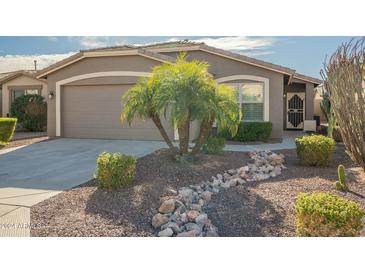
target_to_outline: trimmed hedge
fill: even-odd
[[[17,121],[17,119],[15,118],[0,118],[0,146],[4,145],[11,141],[12,137],[16,127]]]
[[[203,152],[207,153],[208,154],[218,154],[222,153],[225,145],[225,139],[224,137],[212,136],[208,136],[204,145],[203,146]]]
[[[102,152],[97,159],[97,164],[95,176],[96,179],[100,188],[115,189],[125,186],[129,184],[134,180],[136,169],[136,165],[137,161],[135,157],[130,156],[119,153],[110,154],[106,152]]]
[[[365,215],[359,204],[354,202],[329,193],[314,193],[310,194],[304,193],[300,193],[295,203],[296,221],[297,234],[300,236],[316,236],[320,237],[327,236],[358,236],[362,229],[362,223],[361,219]]]
[[[296,138],[295,143],[296,141],[297,154],[300,164],[308,166],[325,166],[329,165],[332,160],[333,154],[335,147],[335,141],[331,138],[320,135],[313,135],[309,136],[305,136]]]
[[[47,104],[44,97],[40,95],[24,95],[15,99],[11,106],[11,116],[17,118],[19,123],[23,124],[23,127],[30,131],[44,131],[47,123]]]
[[[228,131],[224,130],[220,133],[220,135],[228,140],[243,142],[258,141],[267,142],[270,138],[272,130],[272,123],[270,122],[241,122],[238,129],[237,133],[233,138],[231,135]]]

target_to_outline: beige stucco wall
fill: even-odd
[[[315,94],[314,89],[314,84],[312,83],[306,83],[306,111],[305,116],[307,120],[313,120],[314,118],[314,98]]]
[[[282,138],[283,134],[285,109],[283,94],[284,96],[284,75],[278,72],[272,71],[252,65],[247,64],[210,53],[201,51],[192,51],[188,53],[188,59],[198,59],[210,63],[210,71],[216,79],[234,75],[248,75],[266,78],[269,80],[269,92],[270,96],[269,107],[269,119],[273,124],[272,138]],[[75,76],[90,73],[112,71],[124,71],[151,72],[153,67],[160,64],[161,62],[137,55],[135,56],[100,57],[86,58],[81,60],[52,73],[47,76],[48,88],[48,92],[55,92],[56,88],[56,82]],[[135,84],[139,77],[101,77],[90,79],[82,80],[68,84],[74,86],[111,85],[116,85]],[[48,133],[51,137],[56,135],[56,98],[48,99]],[[314,93],[314,85],[309,83],[305,83],[305,87],[307,91],[306,104],[306,119],[313,119],[314,107],[313,99]],[[197,136],[198,125],[194,124],[192,128],[193,137]],[[176,57],[178,52],[164,53],[169,56]],[[168,134],[172,137],[173,131],[172,127],[168,129]]]
[[[234,75],[249,75],[263,77],[269,79],[269,91],[270,95],[269,112],[269,119],[273,124],[272,138],[282,138],[283,132],[283,87],[284,83],[283,74],[272,71],[237,61],[213,54],[201,51],[192,51],[188,53],[188,59],[196,59],[208,62],[210,65],[210,71],[216,79]],[[166,53],[167,55],[175,57],[178,53]]]
[[[10,91],[12,87],[41,87],[41,95],[45,97],[46,99],[47,95],[47,84],[44,82],[34,78],[22,75],[3,84],[2,87],[2,116],[5,118],[10,111],[10,107],[11,103],[10,101],[11,97],[10,95]]]
[[[325,117],[322,111],[321,112],[320,103],[322,102],[322,98],[317,92],[314,99],[314,115],[316,115],[320,116],[320,121],[324,123],[327,122]]]

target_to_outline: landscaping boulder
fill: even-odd
[[[157,214],[153,216],[152,221],[152,225],[154,228],[158,228],[160,227],[169,221],[169,218],[166,216],[159,213],[157,213]]]
[[[165,213],[164,214],[173,212],[175,209],[175,201],[174,199],[170,199],[165,201],[161,204],[161,205],[158,211],[161,213]]]
[[[161,237],[171,237],[173,234],[173,230],[171,228],[167,228],[163,230],[158,233],[158,236]]]

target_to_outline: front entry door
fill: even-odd
[[[303,129],[304,125],[305,109],[305,93],[300,93],[288,92],[287,95],[287,128],[290,129]]]

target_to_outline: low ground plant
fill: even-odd
[[[362,229],[362,223],[361,219],[365,215],[359,204],[354,202],[329,193],[300,193],[295,203],[296,223],[297,234],[300,236],[316,236],[320,237],[327,236],[358,236]]]

